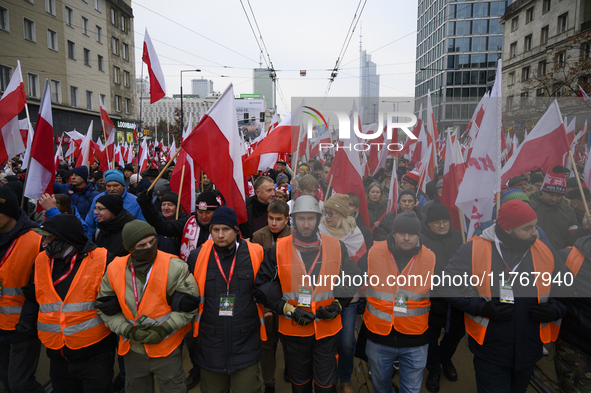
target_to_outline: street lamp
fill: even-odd
[[[190,70],[181,70],[180,73],[180,89],[181,109],[181,131],[180,129],[181,137],[184,130],[184,122],[183,101],[183,94],[182,73],[185,72],[201,72],[201,70],[199,69],[192,69]]]

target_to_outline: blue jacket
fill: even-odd
[[[72,210],[73,212],[69,214],[74,214],[80,221],[86,233],[87,228],[87,224],[86,223],[79,213],[76,207],[72,205]],[[61,214],[57,207],[54,207],[44,212],[48,220],[49,219],[59,214]]]
[[[76,207],[81,217],[86,217],[93,203],[94,198],[100,193],[94,189],[94,184],[89,182],[82,190],[78,190],[71,184],[60,184],[54,181],[53,188],[53,194],[61,193],[66,195],[70,198],[72,205]]]
[[[139,204],[137,203],[136,196],[133,195],[124,190],[123,194],[121,195],[123,199],[123,208],[133,215],[138,220],[146,221],[141,211]],[[97,227],[97,218],[94,209],[97,199],[101,196],[105,195],[107,192],[102,192],[95,197],[92,202],[90,209],[85,219],[87,226],[85,229],[85,233],[88,238],[92,241],[92,236],[95,231]]]

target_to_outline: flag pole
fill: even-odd
[[[104,125],[104,121],[101,113],[101,121],[103,138],[105,142],[105,150],[107,158],[107,165],[109,169],[112,169],[110,163],[110,161],[108,149],[108,142],[105,131]],[[115,130],[112,130],[112,132],[115,132]]]
[[[177,156],[180,151],[181,151],[182,147],[179,147],[173,156],[168,162],[165,166],[160,172],[159,174],[147,190],[148,193],[155,185],[157,181],[161,178],[173,161]]]
[[[185,165],[183,165],[180,182],[179,188],[179,192],[177,205],[176,214],[176,218],[174,219],[178,220],[181,203],[181,199],[183,184],[185,169]]]
[[[200,179],[201,193],[205,192],[204,191],[203,178],[203,174],[204,174],[203,170],[200,170]],[[254,186],[254,182],[253,180],[253,184]]]
[[[458,208],[459,217],[460,221],[460,225],[462,237],[463,244],[466,243],[466,239],[465,226],[464,220],[465,220],[462,212],[461,209]]]
[[[26,188],[28,178],[28,174],[30,170],[31,157],[31,153],[29,151],[29,156],[27,161],[27,165],[23,189],[23,193],[21,199],[21,207],[24,211],[24,191]],[[32,126],[30,121],[30,117],[27,103],[25,103],[25,109],[28,126],[31,146],[32,145],[34,136]],[[29,149],[33,147],[29,146]]]
[[[496,208],[497,218],[498,218],[500,210],[501,202],[501,193],[499,190],[496,194],[497,203],[496,204]]]
[[[328,186],[327,185],[327,190],[324,200],[325,203],[328,198],[328,195],[331,190],[331,186],[334,175],[335,174],[331,175]]]
[[[582,199],[584,207],[585,207],[586,215],[589,216],[590,214],[588,206],[586,202],[586,198],[584,194],[580,179],[578,173],[574,159],[571,148],[570,150],[569,148],[569,155],[573,169],[574,171],[578,186]]]

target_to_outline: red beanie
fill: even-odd
[[[542,191],[559,194],[564,196],[566,192],[566,179],[564,173],[560,172],[561,167],[555,167],[546,174],[541,190]]]
[[[510,200],[501,205],[497,221],[498,224],[503,230],[507,230],[515,228],[537,219],[537,215],[530,205],[521,200]]]
[[[401,179],[407,182],[416,187],[417,185],[418,187],[419,179],[419,172],[414,170],[406,174]]]

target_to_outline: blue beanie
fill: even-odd
[[[117,169],[112,169],[105,172],[105,184],[106,184],[111,181],[116,181],[125,186],[125,182],[123,173]]]
[[[88,174],[89,176],[88,168],[85,166],[78,166],[80,167],[76,167],[73,169],[71,171],[72,174],[76,174],[86,181],[88,180]]]
[[[525,202],[530,203],[530,201],[528,197],[522,190],[516,189],[511,189],[501,194],[501,205],[509,201],[510,200],[521,200]]]
[[[222,206],[215,209],[209,224],[210,228],[216,224],[221,224],[229,226],[233,228],[238,227],[237,215],[234,209],[227,206]]]

